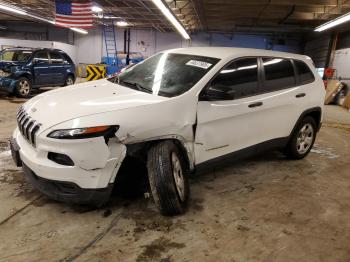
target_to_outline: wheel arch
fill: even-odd
[[[317,130],[318,132],[321,127],[322,113],[322,108],[320,107],[316,107],[305,110],[301,115],[300,115],[294,126],[292,131],[289,136],[289,140],[291,138],[294,133],[300,122],[304,117],[308,116],[312,117],[315,121],[317,126]]]
[[[27,72],[23,72],[25,73],[21,73],[17,78],[18,79],[22,77],[24,77],[28,79],[31,83],[32,85],[33,83],[33,78],[32,74],[31,74]]]
[[[66,79],[70,76],[72,76],[75,83],[76,79],[76,77],[74,73],[73,72],[69,72],[68,74],[67,72]]]
[[[189,170],[193,170],[194,169],[194,165],[193,156],[192,156],[190,151],[186,146],[185,141],[183,138],[175,136],[171,136],[169,137],[153,138],[148,140],[136,143],[131,144],[127,144],[127,155],[140,157],[144,159],[147,157],[147,153],[150,148],[154,145],[160,142],[171,141],[178,147],[184,158],[186,164],[186,168]]]

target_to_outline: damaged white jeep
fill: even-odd
[[[291,158],[300,159],[306,156],[311,149],[322,121],[322,106],[325,92],[322,81],[316,72],[311,59],[305,56],[261,50],[230,48],[201,47],[170,50],[159,53],[112,78],[79,84],[51,91],[34,97],[22,106],[17,115],[18,124],[10,143],[14,160],[18,166],[22,166],[26,176],[37,189],[55,200],[72,203],[101,205],[109,199],[118,171],[127,155],[139,156],[147,166],[149,181],[154,200],[161,213],[167,215],[181,214],[185,211],[189,198],[188,174],[201,167],[269,149],[278,148]]]

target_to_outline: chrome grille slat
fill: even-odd
[[[41,124],[36,122],[33,118],[28,115],[22,107],[18,110],[17,117],[17,122],[19,130],[23,137],[31,144],[35,147],[36,147],[36,135],[38,132],[40,128]]]
[[[25,128],[25,132],[26,136],[30,142],[30,135],[29,130],[32,125],[33,125],[33,121],[30,120],[27,124]]]

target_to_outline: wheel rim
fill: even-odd
[[[314,137],[314,129],[312,125],[308,123],[307,122],[300,130],[297,139],[297,150],[299,154],[305,154],[310,148],[312,144]]]
[[[180,160],[175,152],[172,152],[171,157],[173,173],[173,175],[177,191],[181,201],[184,201],[185,199],[185,185],[184,180],[183,173]]]
[[[73,83],[73,79],[70,77],[68,77],[66,84],[68,85],[72,85]]]
[[[29,94],[30,90],[30,85],[28,81],[23,79],[23,81],[22,79],[19,83],[19,93],[24,96]]]

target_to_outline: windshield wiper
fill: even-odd
[[[138,90],[141,91],[147,92],[148,93],[152,93],[152,90],[149,89],[144,87],[139,84],[135,82],[131,82],[122,80],[119,79],[118,83],[123,84],[129,85],[128,86]]]

